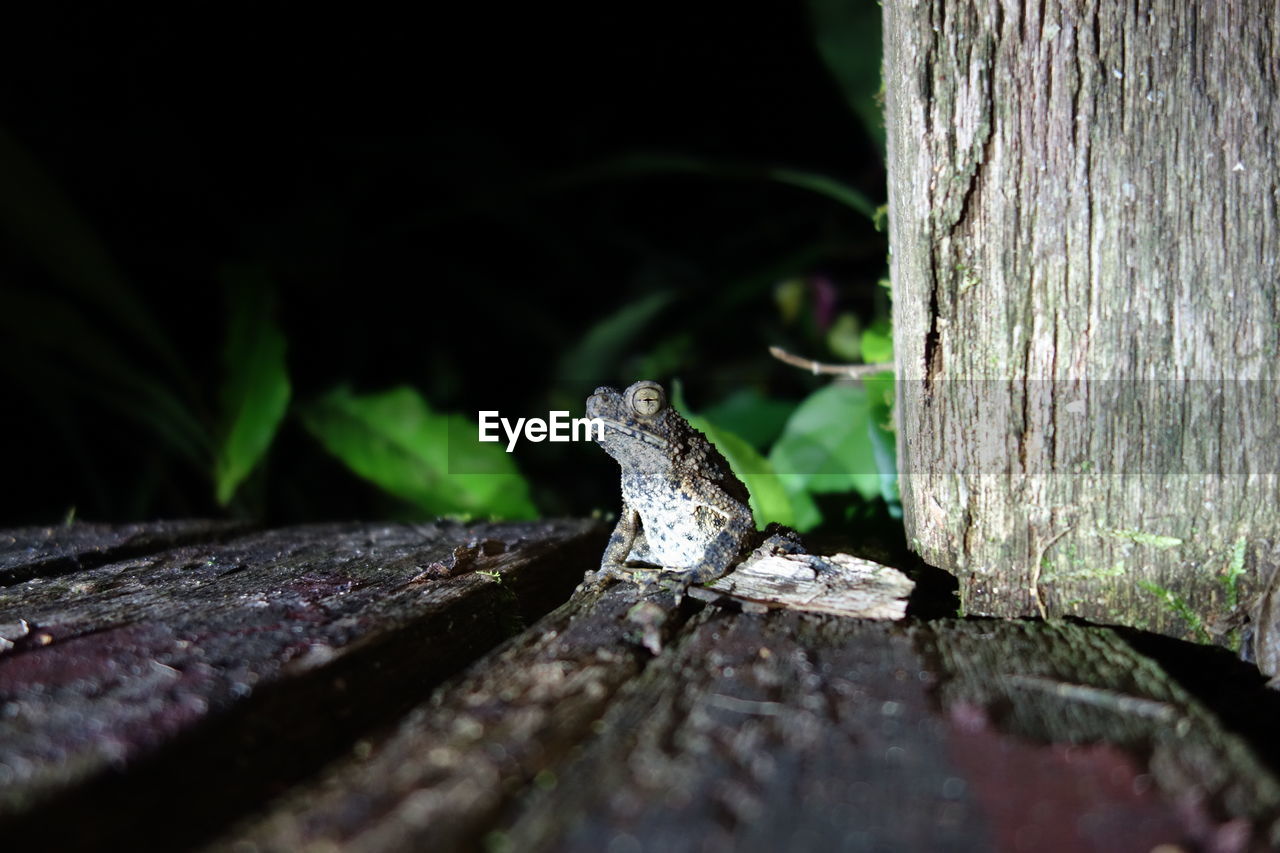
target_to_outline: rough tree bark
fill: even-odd
[[[1071,614],[1206,639],[1261,586],[1280,557],[1280,516],[1277,512],[1277,358],[1280,354],[1277,144],[1280,139],[1280,4],[1264,0],[1212,3],[1153,2],[898,0],[883,4],[890,212],[903,502],[911,545],[930,562],[957,573],[965,611],[1006,616]]]

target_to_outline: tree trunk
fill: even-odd
[[[1202,4],[1058,2],[973,4],[954,0],[898,0],[885,4],[884,29],[892,264],[898,376],[899,453],[906,527],[913,546],[927,561],[957,573],[965,611],[1006,616],[1070,614],[1205,639],[1224,637],[1227,621],[1280,558],[1276,363],[1280,352],[1276,146],[1280,141],[1280,6],[1264,0]]]

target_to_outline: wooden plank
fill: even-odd
[[[1273,840],[1278,794],[1273,776],[1239,736],[1111,629],[996,622],[883,623],[778,610],[759,615],[710,606],[690,617],[691,602],[674,611],[655,600],[636,603],[634,586],[610,587],[599,599],[579,597],[486,660],[407,717],[388,739],[366,741],[347,759],[274,805],[266,816],[224,835],[213,849],[469,850],[730,849],[1015,849],[1028,838],[1057,838],[1073,849],[1151,849],[1166,843],[1217,849],[1257,849]],[[1095,712],[1120,718],[1100,727]],[[1115,706],[1098,712],[1096,697]]]
[[[539,774],[558,763],[590,735],[616,692],[642,670],[651,655],[646,649],[671,636],[688,616],[688,608],[669,609],[670,594],[638,607],[637,587],[623,582],[606,589],[584,588],[570,601],[500,649],[409,715],[389,738],[359,744],[350,758],[275,806],[269,815],[225,836],[215,849],[248,847],[261,850],[325,849],[337,844],[349,850],[472,849],[490,828],[516,790],[546,782]]]
[[[115,560],[144,555],[180,545],[204,542],[217,542],[248,530],[244,523],[208,520],[175,520],[125,525],[96,524],[80,522],[50,526],[18,528],[0,531],[0,587],[14,584],[32,577],[46,577],[93,567]]]
[[[909,641],[889,624],[778,611],[759,615],[707,611],[691,624],[687,634],[637,680],[604,719],[601,735],[555,775],[559,784],[516,805],[510,825],[495,836],[506,847],[522,850],[660,849],[667,850],[908,849],[925,850],[988,850],[990,837],[980,813],[964,796],[961,774],[949,765],[944,721],[931,713],[927,681]]]
[[[1042,742],[1082,745],[1110,743],[1138,757],[1152,781],[1170,802],[1178,803],[1189,832],[1203,849],[1240,849],[1225,843],[1224,836],[1253,835],[1259,845],[1280,846],[1280,781],[1248,741],[1224,727],[1219,717],[1116,630],[1060,622],[984,621],[945,620],[917,635],[923,651],[936,660],[942,676],[938,694],[944,705],[968,733],[995,730]],[[1275,707],[1275,701],[1254,672],[1251,691],[1237,679],[1233,701]],[[1219,653],[1216,667],[1235,664],[1226,650],[1199,650]]]
[[[1204,703],[1221,687],[1202,678],[1194,696],[1142,651],[1142,636],[1089,626],[972,620],[879,622],[793,611],[645,595],[632,583],[587,588],[539,622],[536,615],[567,595],[601,551],[603,532],[586,522],[518,525],[324,525],[243,535],[222,544],[187,545],[63,575],[32,579],[0,591],[0,614],[22,613],[27,630],[0,659],[0,835],[8,844],[64,850],[120,845],[234,849],[501,850],[877,848],[959,850],[1014,849],[1028,837],[1059,838],[1079,849],[1150,849],[1164,843],[1209,849],[1257,850],[1275,841],[1280,792],[1271,768]],[[1267,692],[1231,673],[1233,707],[1266,707]],[[441,679],[527,623],[531,626],[438,690]],[[1270,715],[1231,717],[1234,730],[1270,730]]]
[[[597,740],[557,776],[562,783],[523,802],[497,845],[522,850],[586,850],[633,843],[645,849],[830,849],[838,847],[959,850],[1016,849],[1029,838],[1055,838],[1071,849],[1144,849],[1188,840],[1205,849],[1254,849],[1273,844],[1279,797],[1274,776],[1239,739],[1156,665],[1109,629],[1021,623],[951,621],[902,629],[875,623],[784,614],[756,617],[712,614],[694,622],[671,659],[656,661],[610,711]],[[992,687],[1034,677],[1060,679],[1052,690]],[[1095,718],[1097,695],[1115,703]]]
[[[115,840],[175,847],[192,842],[349,747],[358,732],[394,719],[450,674],[564,599],[603,548],[604,531],[591,521],[516,524],[320,525],[261,532],[222,543],[181,546],[107,563],[70,575],[36,577],[0,590],[0,622],[25,626],[0,660],[0,837],[53,849],[97,849]],[[139,821],[139,802],[147,803],[146,820]]]

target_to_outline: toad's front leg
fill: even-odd
[[[614,573],[624,567],[639,537],[643,536],[639,514],[624,500],[622,511],[602,556],[600,571]]]
[[[618,579],[649,584],[657,575],[657,569],[633,568],[627,565],[630,556],[637,547],[643,549],[645,541],[642,522],[638,513],[624,500],[623,508],[603,554],[600,566],[597,571],[588,573],[586,581],[592,585],[599,586],[613,579]],[[648,576],[642,580],[638,575]]]

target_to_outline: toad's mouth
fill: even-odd
[[[649,444],[660,449],[666,449],[669,443],[666,439],[646,430],[607,418],[597,416],[600,421],[609,429]]]

